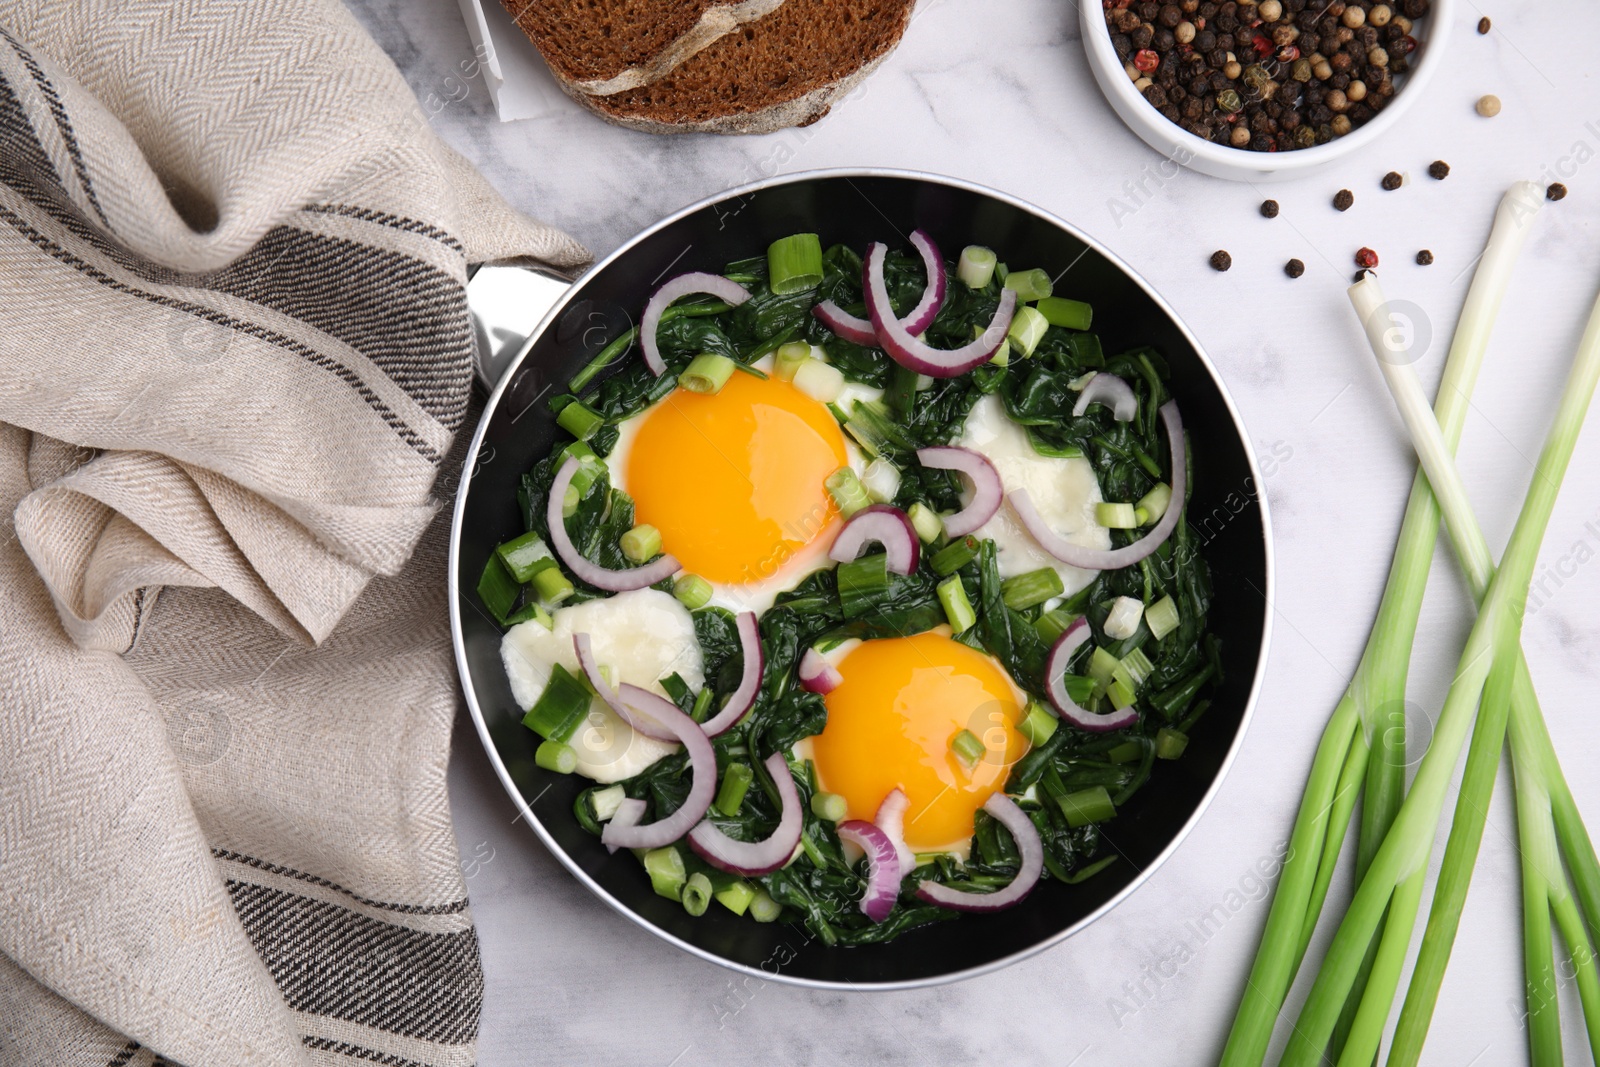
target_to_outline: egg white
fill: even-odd
[[[1087,548],[1106,550],[1111,547],[1110,531],[1096,522],[1095,505],[1103,500],[1092,464],[1085,458],[1044,457],[1034,450],[1023,427],[1010,420],[999,397],[989,394],[975,403],[956,444],[984,455],[998,471],[1006,494],[1024,487],[1050,528],[1069,541]],[[1003,502],[998,512],[974,534],[995,541],[999,575],[1009,577],[1049,566],[1060,575],[1066,594],[1074,593],[1092,583],[1098,572],[1077,569],[1054,558],[1028,532],[1009,503]]]
[[[818,537],[772,568],[771,573],[749,582],[736,584],[713,582],[711,604],[734,612],[753,611],[761,615],[771,608],[778,594],[793,587],[810,574],[834,566],[828,557],[831,537]],[[654,406],[618,424],[618,441],[606,459],[612,486],[629,493],[626,475],[631,450],[645,415],[654,410]],[[835,403],[847,412],[856,400],[874,401],[881,398],[883,390],[847,381]],[[849,436],[845,435],[847,463],[860,477],[870,459]],[[765,373],[772,372],[773,356],[766,356],[753,365]],[[824,350],[813,345],[813,356],[821,359]]]
[[[503,637],[501,653],[514,698],[524,711],[533,705],[547,686],[554,663],[581,677],[572,635],[588,632],[597,663],[613,672],[614,684],[628,683],[666,696],[660,680],[676,671],[693,690],[704,685],[702,656],[689,611],[671,595],[648,587],[554,610],[550,629],[534,620],[514,625]],[[577,773],[606,784],[631,777],[681,746],[638,735],[597,696],[591,700],[588,718],[569,742],[578,755]]]

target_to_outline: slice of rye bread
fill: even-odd
[[[774,11],[784,0],[574,0],[501,0],[503,6],[540,52],[558,81],[569,90],[600,94],[619,92],[645,85],[741,25]]]
[[[601,96],[568,90],[569,94],[610,122],[645,132],[763,133],[814,122],[883,61],[899,41],[909,21],[915,0],[787,0],[775,11],[724,36],[652,82],[622,92]]]

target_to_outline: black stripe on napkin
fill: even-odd
[[[176,272],[130,252],[85,219],[61,187],[61,180],[6,79],[0,76],[0,178],[98,252],[147,283],[204,289],[243,299],[297,319],[361,353],[451,432],[461,427],[472,382],[472,340],[464,287],[456,278],[412,256],[286,226],[275,227],[239,259],[219,271],[189,274]],[[386,213],[332,204],[307,210],[356,218],[431,238],[460,251],[461,243],[440,228]]]
[[[109,225],[99,204],[65,108],[56,90],[32,55],[18,40],[1,26],[0,33],[11,46],[27,68],[47,103],[73,164],[74,171],[91,205],[103,223]]]
[[[466,899],[435,905],[399,904],[379,901],[364,897],[328,879],[232,851],[213,847],[211,851],[216,858],[239,863],[269,873],[299,880],[338,892],[361,904],[402,914],[421,915],[437,915],[458,914],[467,910],[469,903]]]
[[[107,1067],[124,1067],[142,1047],[138,1041],[130,1041],[107,1062]]]
[[[443,229],[421,221],[380,211],[341,204],[314,204],[305,206],[302,210],[308,213],[337,215],[375,223],[404,232],[427,236],[465,256],[465,249],[459,240]]]
[[[145,274],[149,281],[203,288],[235,296],[295,318],[355,349],[375,364],[423,408],[453,431],[461,425],[472,384],[472,339],[464,285],[447,274],[410,256],[282,225],[267,232],[257,244],[227,268],[205,275]]]
[[[59,187],[60,181],[59,175],[35,133],[19,98],[5,77],[0,74],[0,169],[12,171],[33,179],[46,181]],[[7,174],[0,172],[0,177],[13,184]]]
[[[358,1045],[308,1035],[302,1037],[303,1044],[309,1048],[333,1053],[389,1067],[429,1067],[421,1062],[371,1049]]]
[[[355,391],[379,417],[415,451],[435,465],[441,460],[440,454],[396,413],[354,372],[335,359],[310,347],[258,324],[239,319],[210,308],[128,286],[113,278],[36,230],[14,213],[0,206],[0,220],[8,223],[37,247],[106,288],[196,316],[278,346],[333,374]]]
[[[333,904],[282,891],[230,880],[226,883],[243,926],[290,1006],[298,1011],[345,1020],[413,1038],[459,1045],[475,1040],[484,990],[476,933],[472,929],[451,933],[426,933],[364,916]]]

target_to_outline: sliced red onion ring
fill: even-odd
[[[847,313],[831,300],[825,300],[812,308],[813,315],[838,336],[847,341],[865,347],[877,347],[878,343],[876,333],[871,322],[854,316]]]
[[[874,823],[893,844],[900,860],[902,877],[916,867],[915,854],[904,841],[904,818],[909,806],[909,798],[898,786],[885,797],[874,817]]]
[[[924,332],[933,322],[942,305],[947,290],[948,278],[943,258],[931,237],[919,227],[910,234],[910,242],[922,256],[928,283],[919,302],[908,315],[898,321],[907,334],[914,337]]]
[[[1010,493],[1008,498],[1019,519],[1032,537],[1049,553],[1069,565],[1087,570],[1108,570],[1122,568],[1138,562],[1153,553],[1172,534],[1181,512],[1186,490],[1186,456],[1181,419],[1175,401],[1170,401],[1159,410],[1168,432],[1171,451],[1171,478],[1172,502],[1154,528],[1146,535],[1132,544],[1112,550],[1091,549],[1071,543],[1053,532],[1038,512],[1025,489],[1018,489]]]
[[[1064,679],[1070,657],[1091,636],[1087,620],[1079,617],[1063,632],[1053,645],[1046,661],[1047,690],[1050,701],[1060,718],[1088,732],[1105,732],[1125,728],[1137,722],[1137,711],[1130,706],[1103,713],[1091,712],[1077,705],[1068,694]]]
[[[766,840],[757,842],[741,842],[729,837],[708,821],[696,825],[688,836],[691,848],[706,861],[719,869],[745,876],[759,876],[776,870],[788,863],[800,841],[803,825],[802,805],[790,771],[781,753],[773,753],[763,764],[777,785],[782,808],[778,826]]]
[[[1007,908],[1021,902],[1037,883],[1043,869],[1043,846],[1033,821],[1011,799],[1000,792],[994,792],[982,807],[1011,832],[1021,857],[1021,864],[1016,877],[1004,888],[991,893],[977,893],[962,891],[928,880],[920,881],[916,895],[925,902],[960,911],[977,912],[990,912]]]
[[[1101,372],[1094,375],[1084,387],[1072,411],[1074,417],[1082,416],[1091,403],[1100,403],[1111,408],[1115,421],[1129,422],[1137,415],[1138,403],[1133,390],[1125,380],[1117,376]]]
[[[620,802],[616,811],[606,825],[625,829],[637,826],[647,807],[643,800],[635,798],[626,798]],[[613,853],[621,846],[614,843],[606,843],[607,851]],[[605,843],[603,830],[602,842]]]
[[[848,520],[838,534],[830,550],[831,560],[843,563],[853,561],[868,543],[879,542],[887,554],[887,569],[892,573],[904,576],[915,572],[920,558],[920,541],[915,529],[906,513],[889,505],[875,504],[861,509]]]
[[[755,613],[746,611],[736,617],[736,628],[740,638],[743,669],[740,684],[718,712],[703,724],[702,729],[708,737],[718,736],[736,724],[752,706],[759,692],[764,665],[758,624]]]
[[[600,566],[581,555],[567,533],[563,511],[564,495],[579,466],[577,459],[570,456],[558,470],[550,489],[546,514],[550,542],[556,554],[578,578],[597,588],[611,592],[619,592],[648,587],[676,573],[680,568],[679,562],[668,553],[641,567],[613,570]]]
[[[674,277],[662,285],[648,300],[640,323],[640,341],[645,361],[653,373],[658,377],[667,369],[658,347],[656,334],[663,314],[668,306],[680,298],[693,294],[709,294],[733,306],[737,306],[749,299],[750,293],[737,283],[720,275],[703,272],[691,272]]]
[[[619,825],[622,811],[606,824],[600,840],[609,847],[642,848],[659,848],[678,840],[703,818],[714,798],[717,774],[716,757],[710,741],[700,726],[668,700],[647,690],[625,683],[619,689],[620,700],[634,710],[657,721],[672,732],[688,753],[692,778],[689,792],[681,807],[666,817],[645,825],[635,823]]]
[[[801,658],[798,667],[798,674],[801,686],[811,692],[825,694],[831,692],[842,684],[843,678],[839,671],[815,648],[808,648]]]
[[[909,335],[915,336],[924,332],[937,316],[947,291],[948,276],[942,256],[929,235],[919,228],[911,234],[910,240],[922,256],[928,281],[918,305],[898,321]],[[831,299],[814,306],[812,313],[840,338],[862,346],[877,347],[880,342],[873,322],[850,315],[841,309]]]
[[[858,845],[866,854],[868,865],[868,875],[860,907],[863,913],[875,923],[883,921],[893,909],[898,899],[900,882],[902,876],[901,861],[895,845],[879,827],[863,820],[847,820],[838,824],[837,831],[840,838]]]
[[[574,644],[580,668],[590,683],[606,704],[635,732],[660,741],[674,742],[678,740],[676,735],[649,716],[634,711],[621,701],[618,693],[605,679],[593,654],[589,633],[575,633]]]
[[[944,529],[950,538],[959,538],[980,529],[998,510],[1003,498],[1003,485],[998,471],[983,455],[969,449],[953,446],[926,447],[917,451],[918,460],[925,467],[957,471],[968,476],[973,486],[973,497],[964,509],[944,519]]]
[[[897,362],[920,373],[939,378],[955,377],[988,360],[1005,340],[1016,306],[1016,290],[1003,290],[996,313],[980,336],[965,346],[952,350],[935,349],[915,337],[893,314],[884,274],[886,246],[879,241],[869,247],[864,269],[864,286],[866,301],[879,345]]]

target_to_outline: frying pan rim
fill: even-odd
[[[1274,621],[1275,565],[1269,508],[1251,440],[1229,389],[1203,346],[1172,306],[1130,265],[1095,238],[1070,223],[1022,199],[973,181],[909,169],[848,167],[816,169],[763,179],[708,196],[681,208],[634,235],[579,276],[534,329],[506,369],[487,400],[461,469],[474,471],[486,432],[519,368],[540,337],[583,290],[587,281],[661,230],[716,204],[782,186],[826,179],[890,178],[954,188],[986,197],[1022,211],[1074,237],[1118,269],[1155,303],[1189,344],[1216,387],[1243,449],[1260,514],[1263,544],[1264,581],[1262,634],[1251,684],[1234,737],[1218,769],[1192,813],[1152,861],[1112,897],[1074,923],[1022,950],[975,966],[920,978],[878,982],[854,982],[802,977],[739,963],[696,945],[660,928],[613,896],[570,857],[538,819],[504,765],[476,697],[461,625],[462,588],[459,578],[459,555],[465,510],[471,486],[471,477],[461,477],[453,510],[448,559],[448,583],[452,644],[463,694],[480,739],[501,783],[542,843],[575,878],[611,908],[644,929],[692,955],[749,976],[805,988],[886,991],[927,988],[992,973],[1051,948],[1083,930],[1123,902],[1172,857],[1214,801],[1242,747],[1264,683]]]

